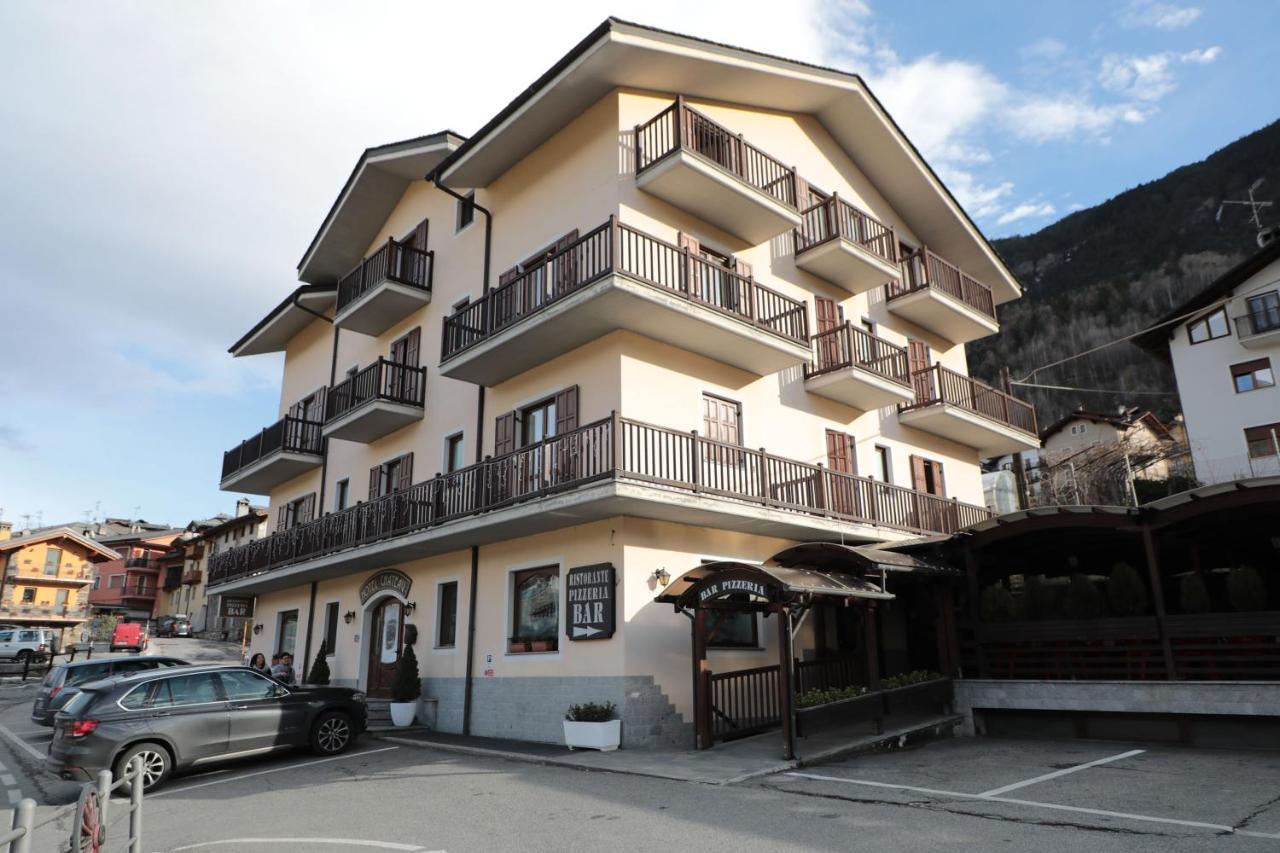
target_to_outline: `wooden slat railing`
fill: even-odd
[[[610,274],[620,274],[659,288],[745,322],[761,330],[800,343],[808,342],[807,306],[755,282],[753,278],[713,264],[681,247],[622,224],[614,217],[520,275],[444,319],[441,358],[444,362]]]
[[[390,238],[386,243],[339,280],[336,307],[339,313],[385,281],[392,281],[431,292],[434,252],[416,248]]]
[[[890,300],[925,289],[933,288],[949,295],[991,319],[996,319],[994,298],[989,288],[924,247],[903,258],[901,263],[903,274],[901,281],[891,281],[886,286],[886,298]]]
[[[692,152],[774,199],[792,208],[798,208],[796,171],[747,142],[741,134],[736,134],[684,103],[683,98],[679,99],[648,121],[635,127],[637,176],[678,151]]]
[[[288,415],[231,450],[224,453],[222,469],[222,479],[274,453],[283,452],[322,454],[321,423]]]
[[[839,326],[813,336],[813,359],[805,369],[806,378],[851,367],[859,367],[910,388],[908,357],[906,350],[847,322]]]
[[[330,388],[326,396],[325,406],[327,423],[371,401],[382,400],[420,407],[424,405],[426,369],[395,363],[380,357],[375,363],[361,370],[354,376]]]
[[[936,364],[912,374],[911,379],[916,398],[914,403],[899,405],[899,411],[905,411],[940,404],[952,405],[1029,434],[1034,437],[1038,435],[1035,409],[1032,405],[1002,392],[971,377]]]
[[[865,659],[854,657],[828,657],[813,660],[796,661],[794,665],[797,694],[802,694],[810,690],[828,690],[848,687],[860,684],[859,668],[865,664]]]
[[[779,690],[780,666],[774,665],[721,673],[711,673],[709,677],[712,740],[727,740],[746,736],[778,726],[782,720],[779,705]]]
[[[890,263],[898,263],[897,237],[891,228],[834,193],[827,198],[802,211],[800,227],[795,230],[795,251],[798,255],[809,249],[837,238],[843,238]]]
[[[210,586],[310,559],[608,479],[628,480],[814,515],[920,533],[949,533],[990,517],[987,509],[754,450],[707,439],[698,435],[613,416],[529,446],[417,484],[405,489],[214,555],[209,564]]]

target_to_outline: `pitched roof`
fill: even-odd
[[[0,552],[8,551],[45,541],[60,539],[65,539],[73,541],[87,548],[108,560],[117,559],[119,554],[68,526],[50,528],[0,541]]]

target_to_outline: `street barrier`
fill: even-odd
[[[133,853],[142,853],[143,764],[141,758],[134,758],[121,778],[113,781],[111,770],[101,770],[96,781],[83,784],[76,803],[57,808],[40,820],[36,820],[36,802],[30,798],[23,798],[14,810],[10,829],[0,835],[0,853],[34,853],[33,838],[36,830],[69,816],[73,816],[68,850],[72,853],[108,853],[111,849]],[[122,844],[113,848],[108,846],[113,839],[109,817],[112,812],[111,794],[126,787],[130,790],[127,814],[127,834],[119,839]]]

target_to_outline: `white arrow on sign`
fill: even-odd
[[[603,633],[603,629],[592,627],[573,626],[573,637],[575,638],[588,637]]]

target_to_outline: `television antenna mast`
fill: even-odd
[[[1220,223],[1226,205],[1237,205],[1250,207],[1250,218],[1255,228],[1261,230],[1263,226],[1261,220],[1261,211],[1273,205],[1272,201],[1255,199],[1255,193],[1265,182],[1265,178],[1259,178],[1247,189],[1248,200],[1223,200],[1220,205],[1215,216],[1215,222]]]

